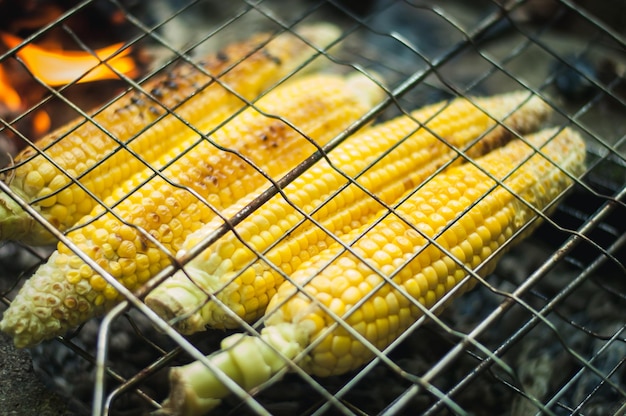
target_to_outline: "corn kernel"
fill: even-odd
[[[147,251],[147,255],[150,263],[153,264],[159,263],[161,259],[162,255],[161,251],[159,249],[155,248],[149,248]]]
[[[345,277],[340,275],[334,278],[332,282],[331,293],[334,297],[340,298],[347,289],[351,287],[350,282]]]
[[[117,250],[123,240],[119,235],[110,233],[107,239],[107,243],[113,250]]]
[[[121,268],[122,275],[126,276],[130,276],[131,275],[135,272],[136,268],[136,263],[133,259],[123,258],[119,258],[118,262]]]
[[[102,294],[98,294],[93,300],[93,304],[97,307],[102,305],[103,304],[105,300],[105,296]],[[84,305],[83,310],[85,310],[89,307],[86,305]],[[79,304],[79,310],[81,309]]]
[[[389,321],[385,318],[376,318],[375,325],[380,338],[377,343],[379,345],[385,345],[389,342],[389,338],[392,334],[390,331]]]
[[[68,283],[72,285],[76,285],[82,278],[80,272],[77,270],[69,270],[66,274],[66,279]]]
[[[131,241],[135,239],[137,234],[136,230],[133,227],[126,224],[120,224],[116,232],[122,240],[127,240]],[[115,221],[116,226],[117,225],[117,221]],[[112,227],[106,227],[109,228],[114,228]]]
[[[346,336],[336,336],[332,338],[332,345],[330,349],[332,353],[339,357],[346,356],[349,354],[352,344],[350,337]]]
[[[43,188],[46,182],[42,174],[38,171],[34,170],[29,172],[26,176],[24,182],[24,190],[27,195],[37,195],[41,188]]]
[[[422,282],[426,280],[425,278],[421,279],[420,278],[419,274],[417,279],[411,279],[407,280],[404,284],[404,288],[410,296],[417,299],[421,297],[422,293],[424,293],[418,282]]]
[[[51,192],[53,192],[58,190],[62,188],[64,186],[68,184],[69,180],[69,178],[64,175],[57,175],[49,182],[48,186]]]
[[[59,225],[64,225],[68,222],[68,218],[70,215],[68,208],[65,206],[60,204],[56,204],[51,207],[49,211],[50,219],[51,223],[58,228],[64,228]]]
[[[78,269],[84,264],[82,260],[77,255],[73,254],[72,255],[69,259],[69,267],[73,269]]]
[[[47,161],[43,161],[37,168],[38,173],[40,174],[43,179],[45,183],[49,183],[58,173],[58,171],[54,165]]]
[[[122,268],[118,261],[111,261],[108,265],[108,270],[111,275],[115,278],[118,279],[122,277]]]
[[[110,300],[108,301],[114,300],[118,297],[118,293],[113,287],[113,286],[107,283],[107,284],[104,290],[104,295],[105,299]]]
[[[335,297],[331,300],[331,301],[329,305],[329,309],[339,317],[343,316],[346,311],[345,305],[339,298]]]
[[[370,340],[377,340],[378,338],[378,334],[379,334],[377,326],[375,322],[371,322],[366,325],[365,337]]]
[[[127,240],[123,240],[125,241],[122,241],[117,249],[117,255],[122,258],[135,258],[137,254],[135,244],[131,241]]]
[[[142,284],[148,281],[152,276],[149,269],[147,270],[140,270],[136,272],[136,281]]]
[[[79,269],[80,274],[82,278],[88,278],[92,276],[93,274],[93,269],[89,266],[86,264],[82,264]]]
[[[43,207],[47,208],[51,207],[56,204],[56,200],[57,200],[55,195],[48,196],[51,192],[50,188],[46,187],[44,187],[37,193],[36,198],[39,199],[38,204]]]
[[[341,300],[347,305],[352,305],[356,304],[361,298],[362,296],[361,292],[355,287],[353,286],[346,289],[341,296]]]
[[[105,288],[107,283],[106,280],[99,275],[93,275],[90,279],[89,281],[91,286],[93,290],[100,292],[104,291]]]

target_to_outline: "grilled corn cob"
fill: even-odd
[[[373,357],[375,351],[386,347],[421,315],[423,307],[428,308],[463,280],[469,268],[474,270],[493,254],[498,252],[520,228],[536,218],[535,210],[545,210],[572,182],[570,175],[578,176],[584,169],[585,146],[581,138],[572,130],[565,130],[555,137],[556,130],[550,129],[528,139],[543,154],[537,154],[524,142],[517,140],[477,160],[477,166],[469,163],[437,175],[399,205],[393,213],[389,212],[377,225],[356,230],[350,235],[356,238],[349,252],[338,244],[324,251],[301,267],[281,286],[267,308],[265,326],[260,337],[237,334],[222,340],[222,350],[209,359],[244,389],[250,389],[266,381],[292,359],[307,372],[319,376],[341,374],[363,365]],[[163,414],[190,415],[203,414],[215,406],[228,391],[200,361],[172,369],[170,374],[171,392],[164,404]],[[483,275],[493,268],[494,262],[477,272]],[[336,325],[338,318],[345,323]]]
[[[233,328],[239,325],[220,305],[208,301],[208,293],[213,293],[240,318],[250,322],[263,314],[269,301],[284,278],[274,267],[289,275],[305,260],[325,248],[334,241],[330,233],[339,236],[349,229],[357,227],[380,209],[381,205],[357,185],[350,184],[316,212],[312,217],[322,224],[326,231],[304,219],[298,208],[304,213],[312,212],[336,190],[348,185],[348,181],[341,173],[356,178],[358,184],[387,204],[391,204],[408,190],[413,188],[456,155],[450,146],[463,149],[471,145],[468,152],[477,155],[501,144],[510,134],[509,129],[522,133],[533,130],[549,113],[549,107],[538,97],[530,98],[527,92],[516,92],[493,97],[462,99],[431,105],[365,131],[350,138],[321,161],[285,188],[283,194],[275,197],[235,228],[237,234],[230,232],[147,296],[146,304],[166,319],[178,318],[172,321],[178,331],[187,334],[203,330],[207,325],[216,328]],[[190,249],[223,223],[222,218],[217,218],[190,236],[182,249]],[[243,208],[245,200],[223,213],[228,217]],[[267,261],[259,260],[251,249],[264,253]],[[487,136],[473,142],[488,131]],[[496,120],[507,126],[497,125]]]
[[[131,290],[137,288],[168,264],[187,236],[212,219],[215,213],[269,183],[265,177],[238,155],[242,155],[273,177],[277,177],[310,155],[316,148],[310,141],[323,144],[365,114],[374,101],[382,97],[383,90],[372,81],[366,82],[362,74],[347,76],[317,74],[291,81],[274,90],[205,140],[201,140],[196,146],[157,176],[141,186],[108,212],[99,206],[81,220],[77,229],[68,233],[68,237],[78,248]],[[0,329],[13,335],[16,346],[24,347],[63,332],[112,306],[119,298],[117,291],[101,276],[97,274],[64,244],[59,244],[58,249],[25,284],[3,316]],[[166,250],[159,249],[151,239],[157,240]],[[299,131],[289,126],[284,119],[296,125]]]
[[[107,197],[116,184],[154,162],[172,146],[191,145],[196,135],[185,123],[192,125],[200,131],[209,131],[245,105],[236,94],[250,101],[314,55],[315,51],[294,34],[284,33],[265,44],[271,37],[266,34],[254,36],[247,41],[230,46],[205,60],[202,71],[192,66],[182,66],[171,72],[148,81],[142,86],[152,97],[138,91],[128,92],[102,111],[92,116],[95,123],[79,119],[41,139],[35,147],[27,148],[15,158],[14,168],[3,171],[2,178],[16,194],[34,207],[53,225],[63,231],[75,224],[81,217],[91,212],[97,201],[72,180],[77,180],[99,200]],[[7,195],[0,193],[0,239],[12,239],[38,245],[55,243],[53,236]],[[299,34],[319,47],[324,47],[337,38],[338,30],[327,23],[303,27]],[[175,112],[183,122],[154,101],[159,100],[167,110]]]

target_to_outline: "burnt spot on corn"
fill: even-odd
[[[145,100],[138,94],[134,94],[136,95],[131,96],[130,101],[132,105],[141,106],[145,105]]]
[[[164,95],[163,90],[162,88],[157,86],[151,89],[150,92],[155,98],[159,99],[163,98]]]
[[[218,186],[218,184],[219,182],[217,177],[212,175],[209,175],[205,178],[214,186]]]
[[[281,58],[275,55],[274,55],[267,50],[265,49],[264,48],[261,52],[265,57],[278,66],[280,66],[282,63]]]
[[[406,177],[402,182],[403,188],[407,189],[411,189],[415,187],[417,184],[413,181],[411,177]]]
[[[223,50],[220,50],[216,55],[217,60],[223,63],[229,61],[229,56],[227,52]]]
[[[141,233],[139,235],[140,250],[141,252],[145,252],[148,248],[150,244],[150,243],[146,237]]]
[[[468,149],[464,153],[464,157],[469,158],[473,158],[489,152],[505,144],[514,138],[514,134],[509,130],[501,126],[497,126],[493,131],[481,138]]]
[[[149,108],[149,112],[154,116],[158,116],[157,117],[163,114],[163,110],[160,109],[153,105],[152,104]]]
[[[267,149],[267,146],[274,148],[278,147],[280,143],[285,140],[285,134],[287,130],[291,128],[282,121],[274,119],[266,128],[264,131],[258,133],[260,138],[263,143],[263,147]]]
[[[223,174],[219,172],[214,173],[216,174],[208,174],[204,176],[204,178],[201,183],[205,185],[210,185],[216,188],[219,186],[220,180],[222,180],[226,179],[226,175]]]

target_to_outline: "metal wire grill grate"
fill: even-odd
[[[356,68],[367,74],[379,73],[387,85],[388,98],[352,127],[283,178],[272,178],[274,184],[191,253],[187,259],[207,247],[364,124],[376,118],[381,121],[431,102],[456,96],[470,97],[525,88],[542,97],[556,110],[550,124],[573,127],[583,133],[588,146],[587,170],[558,208],[524,244],[511,248],[494,272],[436,316],[428,313],[362,369],[342,376],[314,379],[292,363],[290,371],[250,394],[238,387],[215,413],[338,414],[624,414],[626,410],[626,298],[624,248],[626,229],[623,220],[626,177],[626,123],[622,120],[626,104],[626,63],[622,25],[626,5],[617,1],[600,6],[566,1],[485,1],[470,5],[459,2],[374,1],[359,5],[336,1],[303,1],[287,6],[281,1],[244,1],[225,6],[212,2],[166,3],[150,13],[123,3],[85,0],[27,39],[32,43],[47,31],[60,28],[85,50],[92,50],[66,23],[102,3],[120,12],[134,37],[127,44],[163,53],[144,80],[181,60],[202,70],[191,57],[255,30],[291,31],[302,22],[329,20],[341,26],[343,35],[334,43],[342,49],[319,50],[339,69]],[[66,337],[32,350],[44,373],[62,372],[65,395],[77,397],[75,408],[100,414],[140,414],[158,408],[167,388],[166,369],[216,350],[224,332],[214,331],[185,338],[174,331],[142,302],[142,294],[119,290],[128,298],[97,323],[91,322]],[[6,285],[5,304],[11,300],[10,290],[19,285],[48,254],[4,242],[2,250],[27,256],[26,263]],[[58,101],[93,122],[93,117],[75,105],[65,89],[47,88],[49,97],[40,102]],[[32,115],[36,107],[14,119],[1,121],[5,129],[27,143],[33,141],[16,127],[19,121]],[[119,74],[126,86],[142,91],[141,83]],[[153,283],[167,278],[176,269],[173,265],[160,272]],[[259,333],[263,320],[244,327],[250,332]],[[78,399],[77,386],[88,381],[89,389]],[[0,63],[13,59],[15,48],[0,56]],[[57,237],[68,244],[66,237],[47,224]],[[158,105],[158,99],[149,91],[142,92]],[[437,310],[452,296],[447,296],[432,309]],[[615,7],[614,13],[590,8]],[[34,209],[31,214],[46,222]]]

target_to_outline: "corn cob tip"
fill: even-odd
[[[20,206],[12,197],[5,193],[0,193],[0,241],[12,240],[21,242],[32,245],[41,246],[51,245],[55,244],[57,240],[54,235],[47,230],[42,224]],[[48,215],[45,213],[41,213],[49,223],[58,228],[59,224],[58,218],[53,215]],[[12,190],[19,196],[26,200],[17,189]]]
[[[298,356],[308,342],[305,332],[296,325],[286,323],[262,329],[260,337],[235,334],[224,339],[221,344],[222,350],[209,358],[211,362],[245,390],[249,390],[264,383],[286,366],[286,360],[292,360]],[[172,368],[169,375],[170,381],[170,393],[163,406],[155,415],[197,416],[205,414],[220,404],[222,398],[229,394],[229,390],[219,380],[203,363],[197,361],[184,366]]]
[[[336,25],[324,22],[317,22],[296,27],[293,32],[286,32],[287,36],[294,34],[298,37],[302,38],[303,42],[298,41],[304,50],[309,49],[310,56],[314,58],[306,66],[305,71],[309,72],[318,70],[327,64],[328,60],[324,55],[332,52],[341,48],[341,42],[334,45],[332,44],[341,37],[341,29]],[[313,49],[318,49],[323,51],[318,57]]]
[[[102,297],[102,301],[94,301],[99,292],[93,289],[89,279],[82,280],[77,284],[72,284],[71,277],[66,276],[65,270],[54,267],[58,263],[62,263],[63,259],[56,250],[51,256],[48,262],[43,264],[34,275],[27,280],[11,303],[10,307],[4,312],[0,325],[0,330],[13,337],[14,345],[18,348],[25,348],[34,346],[44,340],[65,334],[69,329],[77,326],[95,314],[102,313],[110,304]]]
[[[328,46],[340,37],[341,31],[339,27],[331,23],[325,22],[317,22],[315,23],[307,24],[297,28],[296,31],[301,37],[317,47],[323,48]]]
[[[361,101],[372,105],[376,103],[384,97],[384,88],[377,85],[385,86],[385,81],[382,75],[376,72],[370,71],[366,73],[357,71],[348,75],[346,80],[349,87],[357,96]]]
[[[19,204],[13,200],[10,196],[4,193],[0,193],[0,240],[10,240],[19,236],[27,235],[33,224],[35,222],[33,218],[24,211]]]
[[[206,324],[200,310],[198,314],[195,307],[188,305],[204,305],[210,297],[205,293],[220,287],[216,275],[211,275],[191,265],[183,271],[178,271],[170,278],[167,287],[161,286],[157,287],[145,299],[145,304],[162,318],[172,323],[176,330],[183,334],[191,334],[202,331]],[[187,279],[191,278],[195,281],[201,278],[203,290],[189,290]],[[193,284],[194,288],[199,286]]]

